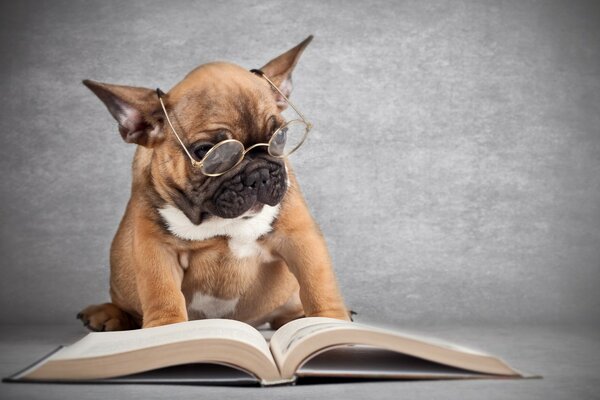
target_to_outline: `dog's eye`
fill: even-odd
[[[272,128],[268,134],[267,138],[270,140],[273,135],[280,127],[280,125],[279,124],[275,124]]]
[[[193,153],[197,161],[201,161],[206,155],[209,150],[213,147],[212,143],[203,142],[203,143],[194,144],[193,147],[192,153]]]

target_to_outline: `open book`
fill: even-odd
[[[207,319],[132,331],[90,333],[74,344],[60,348],[28,368],[8,378],[7,381],[80,381],[153,382],[244,383],[253,382],[268,385],[291,383],[300,377],[396,379],[445,379],[493,377],[524,377],[521,373],[515,370],[499,359],[490,355],[434,340],[351,322],[316,317],[294,320],[277,330],[268,341],[259,330],[239,321],[220,319]]]

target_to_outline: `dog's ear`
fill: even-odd
[[[89,88],[106,106],[109,111],[118,123],[121,136],[125,142],[151,147],[160,142],[163,138],[161,110],[156,91],[145,88],[116,85],[97,82],[90,80],[84,80],[83,84]]]
[[[277,86],[287,98],[290,96],[292,89],[292,73],[303,51],[312,40],[314,36],[310,35],[310,36],[293,48],[270,61],[265,65],[261,69],[270,80],[277,85]],[[280,110],[284,110],[288,105],[279,93],[275,93],[277,105]]]

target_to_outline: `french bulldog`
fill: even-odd
[[[302,53],[311,40],[311,35],[297,46],[275,58],[254,73],[232,63],[218,62],[200,65],[166,93],[146,88],[116,85],[87,80],[82,81],[105,105],[116,121],[122,140],[137,145],[133,161],[131,196],[111,246],[110,261],[110,303],[87,306],[77,316],[89,330],[110,331],[152,327],[204,318],[231,318],[257,326],[268,323],[275,329],[291,320],[305,316],[320,316],[349,320],[349,312],[343,302],[323,236],[308,209],[288,158],[273,156],[271,147],[266,148],[274,133],[287,122],[280,113],[287,107],[292,87],[292,73]],[[205,159],[212,148],[223,141],[240,142],[247,151],[229,170],[217,176],[207,174]]]

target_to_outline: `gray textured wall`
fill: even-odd
[[[579,1],[397,2],[342,2],[300,1],[281,5],[274,1],[222,2],[161,1],[31,2],[2,2],[0,13],[2,94],[0,98],[1,240],[0,322],[7,323],[38,322],[75,322],[74,315],[83,305],[108,299],[108,248],[128,197],[133,147],[122,142],[106,109],[79,81],[85,78],[132,85],[170,87],[198,64],[219,59],[232,61],[249,68],[259,66],[313,32],[316,36],[296,71],[294,100],[317,125],[312,138],[293,160],[304,191],[327,238],[347,302],[367,319],[408,324],[423,320],[484,321],[600,321],[600,237],[600,8]]]

